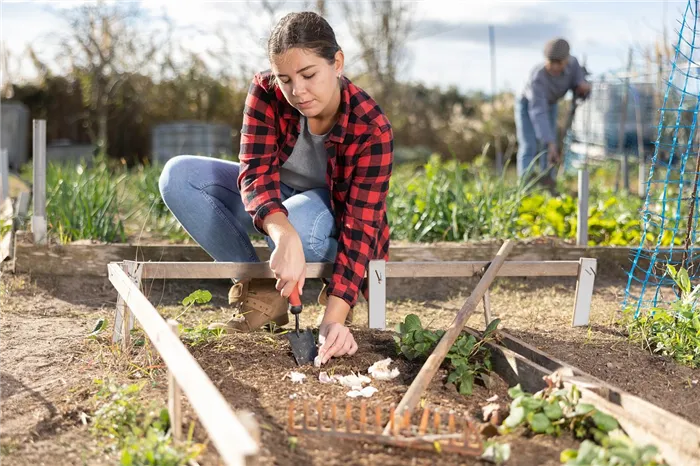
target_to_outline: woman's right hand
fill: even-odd
[[[269,224],[264,225],[266,230],[275,244],[275,248],[270,257],[270,268],[277,279],[276,289],[286,298],[290,296],[295,285],[298,287],[299,295],[302,295],[306,272],[306,263],[302,243],[298,234],[282,213],[283,219],[271,218]],[[272,214],[271,217],[278,215]]]

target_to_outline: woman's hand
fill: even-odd
[[[333,357],[339,357],[345,355],[353,355],[357,351],[358,346],[350,330],[344,325],[345,319],[351,307],[342,299],[336,296],[329,296],[327,305],[322,322],[319,328],[319,341],[321,344],[319,351],[319,356],[321,360],[321,364],[324,364]]]
[[[321,364],[324,364],[333,357],[339,357],[345,355],[353,355],[357,351],[358,346],[350,330],[341,323],[335,322],[322,323],[319,329],[319,340],[322,344],[318,354],[321,360]]]
[[[275,248],[270,257],[269,265],[277,280],[276,289],[286,298],[290,296],[295,285],[296,285],[301,296],[305,281],[306,271],[306,263],[301,239],[296,231],[284,215],[273,214],[266,219],[265,229],[274,243]]]

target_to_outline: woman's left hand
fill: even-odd
[[[323,343],[319,351],[319,356],[321,359],[321,364],[324,364],[333,357],[337,357],[345,355],[353,355],[357,351],[358,346],[350,330],[342,324],[337,322],[323,322],[319,328],[319,342]]]

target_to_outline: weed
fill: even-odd
[[[175,466],[184,465],[199,456],[203,450],[203,445],[192,443],[192,429],[187,440],[180,444],[174,444],[171,435],[169,415],[167,409],[155,403],[144,406],[139,402],[138,397],[143,384],[117,385],[107,381],[97,380],[100,388],[96,396],[97,401],[103,403],[94,413],[91,428],[93,434],[109,440],[111,450],[118,452],[121,466],[142,465]]]
[[[687,270],[683,268],[677,271],[672,265],[668,264],[667,268],[668,274],[674,281],[680,294],[677,300],[670,304],[668,309],[657,307],[646,310],[634,319],[634,311],[629,308],[624,310],[624,320],[631,340],[642,344],[643,348],[653,353],[671,357],[679,363],[695,368],[700,367],[700,314],[694,309],[700,294],[700,284],[692,288]]]
[[[474,381],[479,376],[488,387],[489,382],[488,375],[491,370],[490,351],[483,347],[485,343],[493,339],[493,334],[501,320],[496,319],[489,324],[483,335],[482,339],[478,340],[472,335],[463,334],[459,336],[446,355],[449,367],[448,383],[454,383],[461,395],[472,395]],[[402,323],[397,325],[394,337],[397,353],[402,354],[410,360],[427,358],[444,334],[442,330],[431,331],[423,328],[419,318],[414,314],[409,314]]]

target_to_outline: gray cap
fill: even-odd
[[[559,38],[553,39],[547,42],[544,49],[544,54],[547,59],[552,60],[564,60],[569,57],[570,48],[568,43],[566,40]]]

